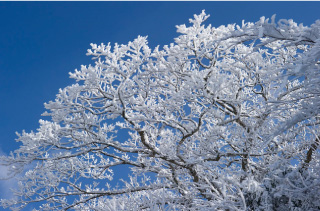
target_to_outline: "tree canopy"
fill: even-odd
[[[320,67],[320,20],[309,26],[282,19],[276,22],[274,16],[269,19],[263,17],[255,23],[243,22],[241,26],[234,24],[217,27],[203,24],[209,16],[204,11],[190,20],[190,25],[177,26],[178,35],[174,43],[153,49],[148,48],[147,37],[139,37],[126,45],[94,44],[87,54],[95,60],[94,65],[83,66],[69,75],[77,81],[72,85],[60,90],[55,100],[45,104],[47,111],[43,114],[51,120],[40,120],[40,127],[34,132],[19,134],[20,147],[9,156],[1,156],[1,164],[9,168],[9,177],[21,175],[14,199],[1,201],[3,207],[19,210],[33,202],[41,210],[235,210],[320,210],[319,126],[320,120]],[[128,179],[123,179],[121,186],[113,185],[112,180],[122,178],[121,171],[117,171],[121,165],[130,170]]]

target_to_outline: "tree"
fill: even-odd
[[[264,210],[320,210],[319,125],[319,98],[320,20],[309,27],[297,24],[291,20],[279,20],[276,25],[274,16],[270,20],[263,17],[256,23],[244,23],[240,26],[233,24],[216,28],[202,23],[209,17],[204,11],[190,20],[191,26],[176,26],[180,35],[174,42],[161,50],[157,46],[153,51],[149,48],[146,37],[139,37],[126,45],[102,45],[91,44],[92,49],[87,52],[96,60],[94,66],[84,66],[69,75],[77,82],[61,90],[55,100],[44,105],[48,111],[44,115],[51,117],[50,121],[40,120],[40,128],[35,132],[20,134],[18,139],[22,146],[9,156],[1,158],[2,164],[8,166],[11,176],[24,174],[15,193],[17,197],[11,200],[2,200],[2,206],[18,210],[32,203],[38,202],[40,210]],[[115,170],[120,166],[130,167],[130,177],[120,186],[111,185],[111,181],[122,176]]]

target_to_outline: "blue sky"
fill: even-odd
[[[0,153],[7,154],[19,146],[14,141],[16,137],[15,132],[36,130],[39,125],[38,121],[44,111],[43,103],[53,100],[59,89],[74,83],[68,76],[68,72],[85,65],[92,63],[91,59],[85,55],[90,43],[116,43],[125,44],[140,35],[149,37],[149,44],[153,48],[157,45],[161,46],[173,42],[173,38],[178,36],[175,26],[181,24],[188,24],[188,19],[203,9],[212,17],[207,21],[215,26],[231,23],[240,23],[244,19],[248,21],[258,21],[261,16],[271,17],[273,14],[277,14],[277,19],[290,18],[297,22],[308,26],[320,17],[319,12],[320,2],[0,2],[0,135]],[[0,190],[6,187],[0,182]]]

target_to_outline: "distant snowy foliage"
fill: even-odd
[[[209,17],[204,11],[190,20],[191,26],[182,25],[177,26],[179,37],[175,38],[175,43],[152,50],[148,47],[147,38],[141,36],[126,45],[94,44],[87,54],[95,58],[95,65],[84,66],[69,75],[77,82],[61,90],[54,101],[44,104],[48,111],[44,115],[51,116],[51,121],[40,120],[40,128],[35,132],[21,134],[18,139],[23,145],[8,157],[1,157],[2,164],[10,167],[12,177],[30,168],[20,180],[20,185],[13,200],[2,200],[2,206],[18,210],[32,203],[40,210],[178,210],[320,210],[319,126],[320,114],[320,20],[309,27],[297,24],[291,20],[279,20],[276,24],[274,16],[269,20],[262,17],[257,23],[244,23],[240,26],[233,24],[216,28],[202,23]],[[110,181],[123,177],[117,170],[121,166],[130,167],[130,176],[117,186]]]

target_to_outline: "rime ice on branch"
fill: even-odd
[[[204,11],[199,15],[195,15],[188,26],[184,25],[177,26],[180,36],[170,45],[152,50],[148,47],[147,37],[139,37],[126,45],[92,44],[88,54],[96,60],[94,65],[84,66],[69,75],[76,80],[74,85],[61,89],[55,100],[44,105],[52,121],[40,121],[41,126],[36,132],[22,133],[18,139],[22,146],[9,156],[1,158],[3,164],[10,168],[11,176],[21,174],[28,165],[30,169],[24,173],[14,199],[2,201],[2,206],[18,210],[33,202],[41,210],[238,210],[279,210],[283,209],[320,210],[319,149],[320,77],[319,73],[320,45],[320,20],[309,27],[297,24],[291,20],[280,20],[276,24],[274,16],[269,20],[262,17],[257,23],[244,23],[240,26],[233,24],[216,28],[202,23],[209,17]],[[115,186],[112,180],[123,177],[118,171],[122,165],[130,169],[129,179],[123,181],[123,185]]]

